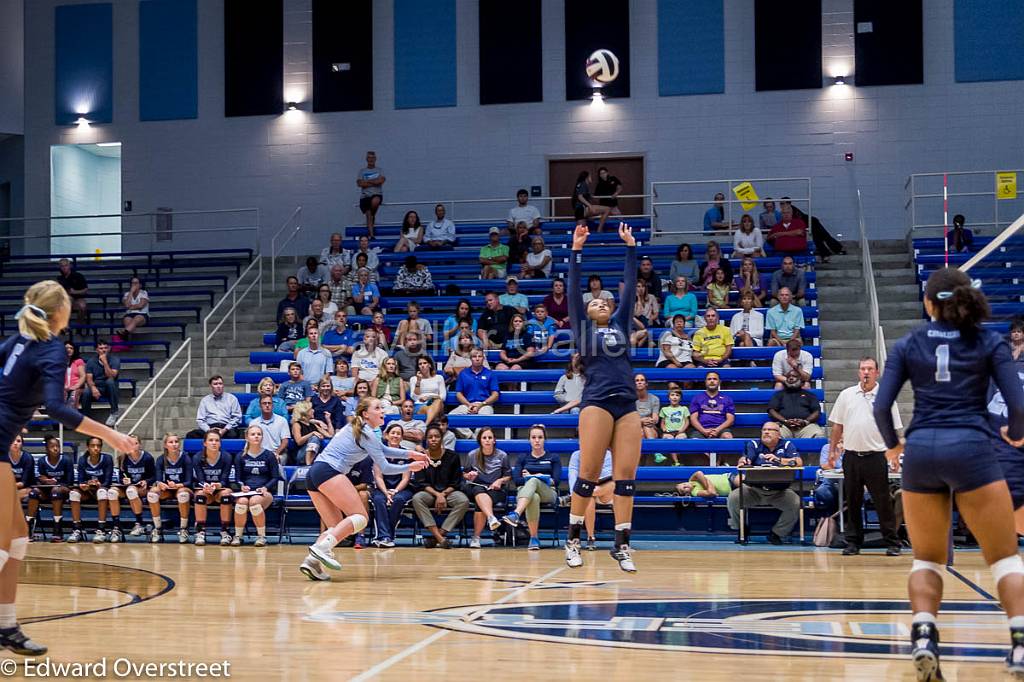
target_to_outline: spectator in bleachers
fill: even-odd
[[[364,315],[372,315],[378,307],[381,296],[380,290],[376,284],[370,281],[370,273],[368,269],[364,268],[360,268],[357,273],[357,281],[354,285],[352,291],[353,304],[358,311]]]
[[[313,410],[313,418],[331,425],[335,430],[339,430],[345,426],[346,422],[344,418],[344,407],[340,399],[335,395],[331,376],[327,375],[321,378],[316,387],[316,391],[310,400]]]
[[[352,306],[351,293],[353,280],[351,280],[345,276],[344,267],[337,265],[333,265],[330,270],[330,279],[325,283],[330,291],[331,301],[336,305],[338,309],[354,314],[354,309]]]
[[[71,406],[78,410],[86,381],[86,374],[85,361],[81,358],[77,345],[69,340],[64,343],[68,364],[65,373],[65,401]]]
[[[822,262],[828,263],[830,255],[845,255],[846,251],[841,243],[832,236],[816,216],[809,216],[797,206],[793,206],[788,197],[781,197],[780,202],[780,208],[791,207],[794,217],[804,222],[810,229],[813,241],[815,245],[816,254],[821,257]]]
[[[284,402],[290,415],[295,404],[300,401],[309,399],[313,392],[310,382],[304,379],[304,376],[301,363],[294,361],[289,364],[288,369],[289,379],[280,385],[278,391],[278,397]]]
[[[717,192],[714,196],[714,204],[705,212],[703,220],[703,229],[705,233],[727,233],[736,225],[726,220],[725,213],[725,195],[721,192]]]
[[[436,365],[430,357],[424,356],[417,359],[417,372],[409,381],[409,397],[415,401],[416,410],[417,414],[424,414],[428,425],[434,421],[443,411],[447,392],[444,376],[437,373]]]
[[[304,267],[300,267],[296,275],[298,280],[300,291],[310,297],[315,296],[320,285],[327,282],[330,277],[329,272],[326,267],[320,264],[318,259],[312,255],[306,258]]]
[[[823,429],[817,422],[820,416],[820,405],[817,397],[801,386],[801,375],[795,370],[790,370],[785,376],[784,386],[773,394],[768,405],[768,414],[778,422],[782,439],[801,438],[821,438],[824,434]]]
[[[679,389],[673,389],[668,392],[669,404],[662,407],[658,412],[660,423],[661,437],[667,439],[687,439],[686,430],[689,424],[689,409],[681,403],[683,392]],[[677,453],[672,453],[673,463],[678,466],[679,462]]]
[[[706,474],[701,471],[696,471],[687,482],[683,482],[676,485],[676,492],[681,496],[712,498],[722,496],[727,497],[735,487],[738,475],[729,473],[717,474]]]
[[[393,422],[402,426],[403,430],[403,436],[402,447],[409,449],[413,449],[417,447],[422,443],[425,436],[426,428],[426,424],[423,420],[415,418],[416,411],[414,401],[406,397],[400,404],[400,418]]]
[[[530,538],[527,549],[533,551],[540,550],[539,536],[540,504],[557,505],[558,493],[562,470],[559,454],[546,452],[546,429],[542,424],[531,426],[529,433],[530,451],[520,455],[512,468],[512,476],[514,483],[518,486],[515,509],[503,516],[502,520],[513,528],[517,527],[525,512]]]
[[[802,220],[793,215],[793,207],[784,203],[781,206],[781,219],[769,232],[766,239],[772,246],[775,255],[804,255],[807,250],[807,224]]]
[[[743,289],[740,293],[740,301],[741,311],[733,315],[730,322],[730,329],[733,335],[735,346],[750,347],[759,347],[763,345],[763,340],[765,319],[762,313],[754,309],[756,298],[754,292],[749,289]]]
[[[89,324],[89,319],[87,299],[88,291],[88,284],[86,279],[81,273],[74,269],[70,260],[63,258],[58,262],[60,274],[57,278],[58,283],[65,289],[71,301],[71,308],[78,324]]]
[[[555,337],[558,330],[557,324],[548,315],[546,307],[542,302],[534,306],[534,316],[527,323],[527,332],[532,339],[535,347],[538,351],[538,354],[549,351],[552,347],[555,341]]]
[[[762,297],[765,292],[765,287],[755,261],[751,256],[745,256],[742,261],[740,271],[733,279],[733,286],[739,293],[748,288],[753,293],[755,306],[759,307],[763,305]]]
[[[697,261],[693,257],[693,251],[691,245],[687,243],[682,243],[677,248],[675,257],[671,264],[669,275],[671,282],[675,283],[679,277],[685,277],[688,282],[695,282],[699,280],[699,266]]]
[[[405,335],[404,344],[395,351],[392,358],[397,361],[398,373],[404,381],[408,381],[416,374],[420,358],[430,358],[425,349],[422,336],[418,330],[409,330]]]
[[[62,514],[64,501],[69,499],[70,490],[74,488],[75,464],[69,455],[62,454],[60,439],[53,435],[49,435],[44,438],[45,455],[38,460],[38,483],[31,491],[26,514],[30,519],[30,527],[34,530],[38,524],[38,512],[40,503],[51,503],[54,529],[52,542],[63,542],[63,518]],[[22,438],[19,434],[18,439]]]
[[[579,406],[582,400],[582,395],[585,378],[583,371],[581,355],[574,352],[563,376],[559,378],[554,391],[553,397],[560,406],[554,410],[551,414],[559,414],[568,412],[572,414],[578,414],[580,410]]]
[[[733,234],[733,251],[734,257],[764,257],[763,235],[760,230],[755,227],[752,217],[748,214],[743,214],[740,220],[739,229]]]
[[[163,454],[156,461],[156,479],[146,499],[149,503],[153,527],[150,540],[153,544],[162,542],[162,521],[160,509],[160,503],[174,500],[177,504],[179,515],[179,529],[178,538],[179,544],[185,544],[189,541],[188,524],[190,515],[189,510],[192,493],[193,466],[190,458],[182,451],[180,438],[175,433],[166,433],[163,438]]]
[[[635,329],[631,334],[631,345],[636,346],[643,344],[648,338],[648,328],[657,326],[659,318],[660,307],[657,298],[648,292],[646,280],[638,279],[636,289],[633,312],[633,320]]]
[[[675,280],[675,285],[673,293],[666,297],[663,305],[662,316],[666,321],[672,319],[677,315],[682,315],[684,319],[684,326],[693,326],[698,307],[696,296],[689,291],[689,280],[683,276],[677,276]]]
[[[492,371],[484,366],[485,356],[483,349],[475,348],[470,353],[471,364],[469,368],[459,372],[456,382],[456,394],[459,404],[449,412],[449,415],[477,414],[488,415],[495,413],[492,406],[500,397],[497,380]],[[472,430],[467,428],[455,429],[461,438],[472,438]]]
[[[350,423],[355,414],[356,409],[360,401],[370,395],[370,383],[362,379],[356,379],[354,386],[353,395],[345,399],[344,403],[345,409],[345,416],[348,423]]]
[[[672,328],[663,333],[658,341],[659,347],[659,356],[656,362],[656,368],[690,368],[695,366],[692,360],[693,345],[685,330],[686,324],[686,317],[682,314],[676,314],[671,319]]]
[[[340,399],[348,398],[354,391],[355,380],[351,375],[349,361],[344,357],[340,356],[335,359],[335,372],[330,378],[334,395]]]
[[[728,366],[734,341],[731,330],[720,324],[717,308],[709,305],[706,309],[704,315],[705,326],[699,329],[694,333],[692,341],[692,360],[698,367],[719,367]]]
[[[436,426],[440,428],[442,432],[443,444],[445,448],[454,450],[456,448],[457,438],[454,432],[449,429],[449,421],[447,415],[441,414],[431,426]],[[428,426],[428,431],[430,430]]]
[[[966,253],[973,251],[973,240],[974,236],[972,231],[964,227],[965,221],[964,215],[960,214],[956,214],[953,219],[953,229],[948,238],[949,250],[955,253]]]
[[[804,273],[802,269],[796,268],[793,257],[786,255],[782,261],[781,268],[773,273],[771,280],[771,295],[777,302],[779,290],[784,287],[789,289],[797,305],[804,305],[805,289],[806,289]]]
[[[365,217],[369,239],[373,239],[375,235],[375,218],[383,199],[382,188],[387,179],[380,168],[376,166],[376,155],[374,151],[368,151],[366,155],[366,167],[360,170],[356,182],[360,190],[359,208]]]
[[[125,332],[130,335],[138,328],[148,324],[149,318],[149,298],[148,293],[143,287],[142,280],[136,276],[131,276],[129,283],[129,288],[122,297],[122,302],[126,309],[122,322]]]
[[[246,430],[246,445],[235,461],[237,484],[241,493],[258,493],[254,495],[236,497],[234,507],[234,535],[231,542],[231,546],[241,546],[247,517],[251,517],[257,532],[257,538],[254,543],[254,547],[264,547],[266,543],[266,511],[272,506],[278,482],[283,479],[277,458],[262,445],[262,430],[255,425]]]
[[[774,226],[780,222],[782,216],[780,211],[775,207],[775,203],[771,197],[766,197],[763,203],[764,212],[760,213],[758,222],[759,228],[762,232],[770,231]]]
[[[367,264],[368,260],[366,253],[358,253],[355,259],[355,263],[350,271],[345,277],[350,292],[355,287],[358,282],[358,274],[360,270],[367,270],[369,274],[369,281],[376,284],[379,284],[379,274],[376,270],[369,268]],[[354,301],[352,306],[354,310]]]
[[[543,237],[539,235],[534,235],[531,240],[531,249],[525,256],[525,261],[521,267],[521,275],[524,278],[541,279],[546,279],[551,276],[552,266],[552,251],[546,247]]]
[[[258,400],[260,415],[250,422],[249,427],[257,426],[261,429],[263,436],[263,447],[273,452],[281,464],[285,463],[290,435],[289,420],[274,412],[274,402],[272,397],[267,395],[261,395]],[[295,404],[304,403],[306,400],[299,400]]]
[[[308,314],[309,306],[309,299],[301,294],[299,290],[299,282],[297,277],[289,276],[286,281],[287,292],[285,297],[279,302],[277,307],[276,318],[280,320],[283,319],[285,310],[290,307],[294,309],[298,318],[304,318]]]
[[[321,284],[317,291],[317,296],[316,300],[319,300],[322,306],[322,313],[324,318],[327,322],[320,325],[325,328],[330,326],[329,321],[333,320],[335,314],[339,309],[338,304],[334,302],[329,280],[328,283]]]
[[[432,274],[425,264],[418,263],[416,255],[409,255],[398,269],[393,288],[395,295],[404,296],[436,296],[436,289],[432,278]]]
[[[202,398],[198,407],[196,419],[197,428],[186,434],[186,438],[203,438],[208,431],[215,430],[219,432],[223,438],[236,438],[240,437],[239,429],[242,423],[242,413],[238,400],[233,394],[225,392],[224,381],[222,375],[214,375],[209,378],[210,393]]]
[[[275,349],[279,352],[290,352],[294,350],[295,344],[301,336],[303,327],[298,318],[296,309],[290,306],[283,309],[283,313],[279,318],[279,323],[275,335]]]
[[[522,370],[534,368],[534,359],[538,353],[531,334],[527,333],[525,317],[519,313],[515,313],[511,318],[507,335],[504,344],[499,353],[500,361],[496,368],[500,370]]]
[[[517,191],[516,197],[517,203],[509,211],[507,219],[507,226],[510,232],[520,222],[526,223],[531,230],[540,227],[540,211],[528,203],[529,195],[526,189],[521,189]]]
[[[497,293],[489,290],[485,295],[485,309],[478,321],[477,334],[484,349],[500,349],[504,345],[512,316],[517,312],[514,308],[502,304]]]
[[[801,331],[804,325],[804,313],[800,307],[792,304],[792,297],[791,290],[786,287],[781,287],[778,292],[779,303],[768,310],[766,316],[766,325],[770,333],[768,346],[781,346],[795,336],[801,336]]]
[[[824,477],[823,472],[834,469],[842,470],[842,461],[844,452],[843,441],[839,440],[836,448],[838,453],[835,462],[830,461],[831,453],[831,446],[827,442],[820,450],[819,470],[816,474],[816,483],[813,491],[814,505],[822,517],[833,516],[839,509],[839,480]],[[823,518],[818,522],[825,521]]]
[[[110,413],[106,421],[107,426],[112,426],[120,415],[118,379],[121,364],[119,359],[110,352],[110,343],[105,339],[99,339],[96,346],[97,356],[86,361],[86,387],[83,391],[81,398],[82,412],[88,415],[93,401],[106,397],[110,406]]]
[[[292,351],[293,357],[297,356],[299,351],[309,347],[309,339],[308,335],[311,330],[319,331],[320,325],[318,321],[314,319],[308,319],[303,323],[304,331],[302,337],[296,341]]]
[[[311,328],[307,331],[308,347],[298,351],[296,358],[297,362],[301,365],[303,376],[308,377],[310,382],[318,382],[324,375],[329,375],[333,367],[333,358],[330,352],[324,348],[320,347],[320,330]]]
[[[717,269],[724,269],[726,276],[726,281],[733,281],[733,273],[730,260],[724,256],[719,245],[716,241],[712,240],[706,244],[706,256],[705,261],[701,263],[697,282],[693,285],[699,288],[704,288],[713,281],[714,273]]]
[[[582,299],[585,307],[592,300],[597,298],[606,300],[613,311],[616,306],[614,295],[603,287],[603,280],[599,275],[593,274],[588,277],[588,290],[583,293]]]
[[[787,481],[754,485],[742,484],[742,494],[745,507],[762,506],[774,507],[782,512],[767,537],[771,544],[780,545],[783,538],[789,535],[798,519],[800,504],[800,498]],[[746,443],[744,454],[738,462],[741,467],[757,466],[796,467],[802,466],[802,459],[791,441],[780,439],[779,424],[768,421],[762,427],[760,440],[751,440]],[[727,505],[730,516],[730,528],[739,528],[740,502],[740,488],[735,488],[728,496]]]
[[[598,217],[596,232],[603,232],[604,225],[611,212],[610,207],[594,202],[590,189],[590,174],[588,170],[582,170],[577,177],[573,193],[574,214],[577,222],[591,218]]]
[[[606,450],[597,484],[594,488],[592,497],[588,500],[586,510],[584,514],[584,522],[588,537],[586,548],[590,551],[596,551],[596,507],[598,503],[605,505],[611,505],[613,501],[614,484],[611,455],[611,450]],[[574,488],[579,475],[580,451],[576,449],[570,457],[567,477],[569,490]]]
[[[118,499],[109,500],[109,493],[113,480],[114,461],[111,455],[101,451],[103,443],[100,438],[93,436],[87,439],[86,452],[79,456],[77,464],[77,486],[70,486],[69,496],[74,529],[68,539],[68,543],[77,543],[86,539],[81,519],[81,502],[96,502],[98,511],[98,528],[93,538],[94,543],[99,544],[107,540],[107,520],[108,504],[115,507],[113,513],[115,517],[119,515],[120,505]],[[112,542],[120,541],[120,529],[115,527],[110,538]],[[61,444],[57,441],[58,451]]]
[[[456,346],[452,350],[443,368],[447,381],[453,385],[461,371],[471,366],[471,351],[478,347],[476,337],[467,329],[460,332],[456,340]],[[485,355],[484,366],[489,367]]]
[[[1018,362],[1024,362],[1024,317],[1016,316],[1010,322],[1009,336],[1008,341],[1013,359]]]
[[[324,332],[321,338],[321,346],[329,352],[335,358],[342,356],[350,356],[355,349],[356,343],[356,333],[348,327],[348,314],[343,310],[337,310],[333,316],[334,324]]]
[[[371,503],[373,511],[374,537],[371,542],[376,547],[386,548],[395,547],[394,536],[404,508],[414,495],[410,485],[411,475],[409,471],[385,476],[378,465],[373,464],[373,487],[371,493]],[[383,439],[386,445],[399,449],[402,439],[402,427],[393,422],[384,430]]]
[[[772,361],[772,372],[775,383],[774,389],[781,390],[787,382],[787,375],[791,372],[796,372],[801,381],[801,388],[809,389],[814,365],[813,358],[810,353],[802,349],[802,342],[799,337],[793,336],[786,344],[784,349],[776,352]]]
[[[468,299],[463,298],[458,301],[456,309],[445,321],[442,328],[442,334],[443,342],[453,348],[452,342],[457,338],[460,333],[460,323],[466,322],[471,332],[475,335],[477,328],[477,322],[473,314],[472,305]]]
[[[424,547],[429,548],[440,547],[446,549],[451,548],[446,536],[458,527],[469,508],[469,498],[460,490],[463,480],[459,456],[451,449],[444,446],[442,430],[439,425],[431,425],[427,430],[426,443],[431,465],[412,475],[411,487],[415,492],[412,498],[412,506],[421,524],[429,534],[424,537]],[[447,511],[447,516],[439,530],[434,515],[444,515]]]
[[[662,280],[658,272],[655,270],[653,261],[650,257],[644,256],[639,261],[637,275],[637,279],[645,282],[649,294],[655,297],[660,306],[663,297],[662,284]],[[620,298],[624,288],[624,281],[620,281],[619,286]]]
[[[528,297],[524,294],[520,293],[518,289],[518,280],[514,277],[509,277],[506,282],[506,293],[499,295],[499,302],[504,306],[512,307],[521,314],[526,314],[529,309]]]
[[[598,198],[598,203],[609,208],[611,215],[621,215],[618,202],[618,196],[622,193],[623,186],[620,180],[615,176],[611,175],[606,167],[598,167],[598,180],[595,186],[595,194]]]
[[[637,394],[636,408],[641,420],[643,438],[654,439],[659,437],[659,416],[661,408],[659,396],[649,392],[649,384],[645,375],[638,373],[634,378]]]
[[[298,462],[307,465],[311,465],[317,454],[321,449],[323,444],[335,435],[335,428],[332,422],[315,418],[312,403],[308,401],[301,401],[295,404],[291,418],[291,437],[295,444]]]
[[[369,382],[375,379],[388,355],[384,349],[378,346],[378,333],[371,328],[363,332],[363,344],[356,349],[352,355],[351,366],[352,376]]]
[[[405,379],[399,375],[399,364],[393,356],[383,359],[378,375],[370,383],[370,394],[380,400],[385,414],[395,414],[399,412],[399,406],[405,400],[407,393],[407,384]]]
[[[733,436],[729,429],[735,421],[735,406],[732,398],[720,391],[721,378],[717,372],[709,372],[705,378],[705,391],[696,395],[690,405],[690,424],[701,438],[717,439],[715,438],[731,439]]]
[[[516,225],[514,230],[510,234],[508,246],[509,251],[506,269],[509,274],[515,274],[521,271],[522,266],[525,261],[526,256],[531,250],[533,237],[529,233],[529,229],[527,225],[521,222]]]
[[[732,286],[732,281],[726,279],[725,275],[725,271],[720,268],[714,271],[712,282],[709,283],[706,288],[707,296],[707,305],[716,308],[729,308],[729,299]]]
[[[377,343],[386,350],[388,345],[393,341],[393,333],[389,325],[386,324],[386,320],[383,311],[378,310],[373,313],[372,322],[369,328],[377,333]]]
[[[330,326],[330,322],[334,317],[331,315],[327,315],[323,301],[318,298],[311,300],[308,316],[303,321],[304,327],[308,330],[310,321],[315,321],[318,328],[326,328]]]
[[[565,294],[565,282],[561,279],[554,279],[552,282],[552,291],[542,301],[548,315],[560,329],[568,328],[569,324],[568,311],[568,300]]]
[[[335,232],[330,235],[329,242],[329,246],[322,249],[319,261],[320,264],[324,266],[331,272],[335,266],[341,268],[341,274],[344,275],[348,270],[350,266],[350,255],[342,247],[342,243],[343,239],[341,233]]]
[[[408,336],[416,334],[420,342],[427,341],[434,335],[429,321],[420,317],[421,307],[419,303],[415,301],[410,301],[407,306],[407,315],[406,319],[400,321],[395,336],[395,345],[399,348],[408,344]],[[414,372],[414,368],[410,373]]]
[[[507,265],[509,258],[509,247],[500,242],[500,229],[492,226],[489,231],[489,243],[481,248],[479,254],[479,260],[481,267],[480,279],[499,279],[505,277]]]
[[[404,216],[400,229],[399,238],[394,248],[394,253],[409,252],[413,252],[423,242],[424,228],[416,211],[410,209]]]
[[[511,465],[507,453],[496,446],[496,435],[491,427],[486,426],[479,429],[476,438],[478,446],[462,458],[463,479],[461,491],[477,505],[473,520],[473,534],[469,547],[473,549],[479,549],[481,532],[485,524],[494,532],[501,528],[501,523],[494,514],[494,508],[504,506],[507,496],[506,487],[512,479]]]
[[[276,387],[272,378],[268,377],[263,377],[258,383],[256,397],[250,401],[243,420],[246,426],[253,422],[261,413],[259,402],[262,396],[270,396],[272,400],[272,411],[286,419],[289,415],[286,403],[281,398],[276,395]]]
[[[370,239],[366,235],[359,237],[357,250],[353,252],[350,260],[353,271],[359,267],[365,267],[369,269],[374,276],[371,281],[376,281],[376,276],[380,266],[379,256],[380,252],[380,248],[376,247],[370,247]],[[360,256],[365,256],[366,262],[364,263],[360,262]]]
[[[444,205],[439,203],[435,207],[435,220],[429,222],[424,228],[424,243],[427,249],[433,251],[453,249],[457,240],[455,223],[450,219],[446,217],[446,210]]]

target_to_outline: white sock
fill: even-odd
[[[266,527],[264,526],[257,526],[256,528],[258,536],[261,537],[265,537],[266,533]]]
[[[926,612],[918,612],[913,614],[912,621],[914,625],[925,623],[935,625],[937,621],[934,614]]]
[[[337,544],[339,540],[332,535],[334,534],[327,532],[321,539],[317,541],[316,545],[326,550],[332,550]]]
[[[59,516],[54,516],[53,519],[54,523],[57,524],[61,523],[63,517],[58,515]]]
[[[162,521],[161,517],[156,517],[152,520],[155,529],[160,530],[162,527]]]
[[[616,531],[627,530],[631,530],[631,522],[626,522],[624,523],[615,524],[614,528]]]
[[[238,537],[242,537],[244,533],[244,527],[237,527],[236,525],[235,532],[236,536]]]
[[[16,612],[14,603],[7,603],[3,604],[0,604],[0,628],[5,629],[13,628],[17,626]]]
[[[188,517],[181,519],[180,524],[180,529],[182,530],[186,530],[188,526]]]
[[[1024,628],[1024,615],[1016,616],[1009,618],[1009,628]]]

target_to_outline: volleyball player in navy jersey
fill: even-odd
[[[580,471],[572,490],[569,533],[565,548],[567,565],[574,568],[581,566],[580,537],[589,500],[598,484],[604,453],[610,447],[613,457],[615,540],[610,553],[623,571],[636,572],[629,545],[636,471],[639,461],[642,439],[641,419],[636,410],[637,397],[630,355],[630,337],[637,268],[636,243],[630,226],[620,223],[619,236],[626,245],[623,294],[615,314],[606,299],[595,298],[584,307],[581,291],[582,250],[590,232],[584,220],[577,224],[573,238],[568,280],[568,306],[577,346],[583,365],[585,381],[579,415]]]
[[[166,433],[163,440],[163,455],[156,460],[156,480],[147,495],[154,527],[150,539],[151,544],[162,542],[162,521],[160,509],[160,503],[174,498],[178,504],[180,526],[178,536],[179,544],[186,544],[189,539],[188,527],[189,515],[189,504],[192,498],[193,464],[190,458],[182,451],[180,438],[176,434]]]
[[[992,433],[992,446],[1001,465],[1012,499],[1016,530],[1019,535],[1024,535],[1024,449],[1013,447],[1003,439],[1001,434],[1002,428],[1008,426],[1008,409],[1004,398],[995,383],[991,382],[989,391],[988,418]],[[1018,362],[1017,375],[1024,387],[1024,366]]]
[[[998,430],[1009,446],[1024,447],[1024,393],[1007,343],[997,334],[980,326],[989,315],[988,301],[964,272],[946,267],[931,274],[925,288],[925,309],[931,321],[901,338],[890,353],[873,409],[875,420],[888,449],[886,455],[893,467],[903,454],[902,496],[904,512],[915,559],[907,585],[914,619],[911,630],[912,655],[919,680],[942,680],[939,662],[939,637],[935,618],[941,603],[951,517],[951,500],[954,496],[960,514],[980,544],[983,557],[990,567],[1002,605],[1010,619],[1011,649],[1006,660],[1010,671],[1024,674],[1024,564],[1018,554],[1011,495],[990,440],[987,400],[990,379],[995,381],[1007,406],[1007,422]],[[907,428],[905,445],[901,444],[894,428],[891,409],[902,386],[909,379],[914,390],[914,418]]]
[[[30,287],[24,296],[24,305],[15,316],[20,333],[0,343],[0,365],[4,366],[0,380],[0,452],[5,452],[39,407],[44,406],[50,418],[83,434],[101,437],[117,449],[127,449],[129,442],[126,436],[83,416],[64,402],[64,386],[67,358],[63,343],[57,335],[67,327],[70,314],[70,299],[60,284],[52,280],[44,280]],[[15,490],[14,477],[9,463],[0,463],[0,597],[0,646],[22,655],[42,655],[47,648],[27,638],[17,623],[15,604],[19,568],[27,551],[28,531]]]
[[[7,454],[0,454],[0,462],[6,462],[10,464],[16,487],[18,500],[22,501],[28,498],[37,479],[35,461],[34,457],[23,449],[23,437],[19,434],[13,440]],[[26,521],[30,523],[30,517],[26,515]]]
[[[146,496],[156,480],[156,470],[155,461],[152,454],[142,449],[141,441],[136,435],[132,434],[133,446],[123,457],[119,468],[120,478],[119,485],[114,488],[118,497],[123,495],[128,501],[135,520],[133,526],[128,534],[134,537],[145,535],[143,524],[143,496]],[[114,518],[115,526],[120,522],[120,518]]]
[[[257,530],[257,538],[253,546],[262,547],[266,546],[266,518],[265,511],[273,504],[273,492],[282,476],[276,455],[262,447],[263,433],[259,424],[251,424],[245,431],[246,446],[236,459],[235,464],[236,477],[240,493],[258,493],[250,496],[239,495],[234,497],[234,512],[235,534],[231,542],[232,546],[241,546],[247,517],[250,515]]]
[[[86,452],[79,456],[77,464],[77,484],[71,488],[69,494],[73,523],[73,530],[67,542],[76,543],[85,540],[86,536],[81,519],[81,502],[97,502],[98,522],[97,530],[93,537],[93,543],[100,544],[108,539],[106,517],[109,506],[116,504],[114,518],[119,515],[119,505],[116,501],[117,491],[112,488],[114,471],[114,460],[110,454],[102,452],[102,441],[96,437],[90,437],[87,441]],[[115,525],[109,536],[109,540],[113,543],[121,542],[120,531]]]
[[[63,542],[63,505],[68,496],[75,479],[74,466],[70,456],[62,453],[60,439],[50,434],[44,440],[46,454],[38,463],[38,482],[29,494],[28,513],[34,527],[38,525],[38,510],[41,502],[50,502],[52,511],[54,527],[50,542]]]
[[[205,527],[207,515],[207,505],[211,503],[219,503],[221,528],[220,545],[225,546],[230,544],[231,538],[229,531],[234,503],[230,486],[230,475],[233,462],[231,456],[221,450],[222,438],[216,430],[210,430],[204,436],[202,449],[194,459],[193,483],[195,499],[195,545],[202,546],[206,544]]]

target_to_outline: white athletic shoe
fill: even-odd
[[[178,534],[178,538],[179,544],[187,544],[189,540],[189,532],[185,529],[181,529]]]
[[[101,530],[96,530],[98,531],[94,534],[92,542],[95,544],[101,544],[106,541],[107,537],[105,532]]]
[[[488,519],[488,525],[491,531],[497,531],[502,525],[501,521],[496,518],[496,517],[492,515]]]
[[[469,543],[469,549],[481,549],[480,537],[472,537]]]
[[[323,568],[319,561],[308,555],[301,563],[299,567],[300,572],[312,581],[330,581],[331,577]]]
[[[309,546],[308,551],[310,555],[317,559],[320,563],[333,570],[341,570],[342,567],[339,561],[334,556],[333,550],[321,547],[315,544]]]
[[[629,546],[624,544],[618,548],[610,550],[610,554],[619,564],[620,569],[626,572],[633,573],[637,571],[631,555],[631,550]]]
[[[197,532],[195,536],[194,543],[197,546],[204,546],[206,543],[206,536],[205,531],[201,532]]]
[[[261,547],[265,547],[267,543],[266,537],[262,535],[256,537],[256,539],[253,544],[253,546],[258,548]]]
[[[144,535],[144,529],[142,525],[138,523],[133,525],[129,535],[133,537],[138,537]]]
[[[150,535],[150,542],[154,544],[163,542],[162,531],[159,529],[154,528]]]
[[[582,566],[583,562],[580,550],[580,543],[579,539],[571,539],[566,541],[565,550],[566,563],[569,568],[577,568]]]
[[[230,545],[231,541],[231,535],[226,531],[222,530],[220,534],[220,546],[226,546]]]

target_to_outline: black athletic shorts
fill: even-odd
[[[371,203],[374,197],[375,196],[380,197],[380,203],[383,203],[383,195],[372,195],[367,197],[361,197],[359,201],[359,207],[361,213],[365,213],[371,210],[372,206]]]
[[[615,422],[622,417],[637,411],[636,406],[636,399],[625,396],[612,396],[612,397],[594,401],[583,400],[580,405],[580,411],[589,406],[593,406],[598,407],[611,414]]]

